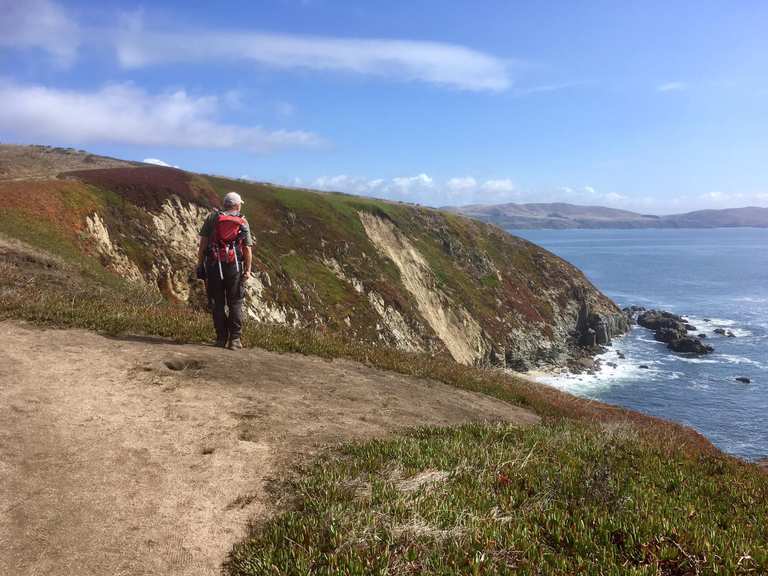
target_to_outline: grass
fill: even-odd
[[[327,454],[294,480],[289,490],[298,495],[292,509],[264,523],[250,538],[234,548],[228,568],[232,576],[294,574],[570,574],[621,575],[756,574],[768,571],[768,481],[757,469],[724,457],[692,453],[678,449],[670,451],[644,439],[632,425],[597,425],[565,420],[553,425],[519,429],[504,425],[471,425],[450,429],[419,429],[395,438],[350,445]]]
[[[297,507],[274,518],[236,549],[230,567],[233,574],[439,573],[622,574],[707,574],[758,573],[766,571],[766,478],[751,467],[723,455],[691,429],[622,409],[580,399],[499,371],[456,364],[447,355],[413,354],[332,332],[248,323],[244,331],[244,343],[273,351],[351,359],[375,367],[479,392],[531,409],[543,417],[543,425],[522,431],[488,424],[444,430],[420,430],[388,440],[350,446],[328,454],[296,480]],[[252,227],[264,231],[256,251],[269,260],[275,283],[298,279],[339,319],[368,304],[322,264],[323,258],[341,254],[358,279],[397,302],[399,274],[369,243],[356,212],[364,209],[394,221],[414,242],[454,296],[479,303],[499,293],[530,320],[554,314],[532,294],[542,286],[559,286],[564,294],[579,273],[547,264],[554,257],[474,223],[394,204],[333,194],[321,195],[210,178],[213,192],[233,188],[246,192]],[[147,334],[167,337],[179,342],[200,343],[213,340],[211,321],[206,312],[166,301],[154,290],[128,284],[105,271],[94,257],[81,254],[72,220],[97,206],[127,253],[141,262],[141,246],[131,242],[133,228],[116,224],[119,217],[141,213],[122,196],[88,187],[89,194],[62,200],[62,210],[51,210],[44,224],[21,210],[0,215],[0,232],[35,244],[35,248],[20,245],[0,258],[0,318],[21,319],[47,326],[86,328],[110,334]],[[460,262],[446,253],[436,234],[444,225],[471,252]],[[483,271],[476,242],[502,271],[502,280]],[[6,185],[6,198],[20,201],[23,190]]]
[[[246,323],[245,343],[270,350],[351,359],[404,374],[435,379],[460,388],[478,391],[530,408],[545,417],[543,425],[523,430],[497,425],[476,425],[450,429],[422,429],[391,439],[351,445],[327,453],[287,487],[297,497],[295,507],[274,517],[235,548],[228,569],[233,576],[264,574],[711,574],[764,573],[768,566],[768,478],[757,469],[721,454],[692,430],[625,410],[583,400],[492,370],[458,365],[446,359],[369,345],[318,332]],[[166,336],[180,342],[207,342],[214,336],[207,313],[167,303],[156,293],[127,285],[98,284],[61,260],[35,264],[36,274],[27,273],[22,262],[6,259],[0,262],[0,318],[18,318],[44,325],[86,328],[113,334],[138,333]]]
[[[329,452],[288,486],[297,497],[294,508],[275,517],[235,548],[229,568],[232,575],[263,574],[705,574],[761,573],[767,569],[768,479],[755,468],[721,454],[692,430],[633,412],[577,398],[494,370],[459,365],[442,356],[408,353],[319,332],[246,323],[245,344],[270,350],[356,360],[374,367],[441,381],[463,389],[478,391],[531,409],[544,417],[544,424],[524,430],[490,424],[438,430],[419,430],[394,438],[349,446]],[[209,314],[166,302],[154,291],[90,275],[75,262],[58,259],[31,262],[22,250],[0,261],[0,318],[24,319],[42,325],[85,328],[113,334],[137,333],[164,336],[180,342],[208,342],[213,336]]]

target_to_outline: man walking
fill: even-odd
[[[217,210],[207,217],[201,229],[198,251],[198,278],[207,280],[207,296],[212,312],[216,336],[216,346],[237,350],[242,348],[241,338],[243,306],[246,283],[251,274],[252,252],[252,240],[248,223],[240,211],[243,202],[238,193],[228,192],[223,199],[223,210]]]

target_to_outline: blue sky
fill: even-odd
[[[511,2],[273,0],[210,3],[189,1],[140,3],[111,1],[0,0],[0,137],[0,141],[71,146],[129,159],[157,159],[189,170],[380,196],[434,205],[542,201],[599,204],[653,213],[768,204],[768,2]]]

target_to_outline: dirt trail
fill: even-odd
[[[216,575],[232,544],[244,535],[248,520],[269,513],[264,492],[266,481],[282,467],[328,443],[375,436],[406,426],[500,419],[526,424],[538,421],[535,414],[482,395],[462,391],[440,384],[371,369],[355,363],[251,350],[238,353],[203,346],[177,345],[161,341],[111,339],[81,330],[43,330],[9,322],[0,322],[0,505],[0,575]]]

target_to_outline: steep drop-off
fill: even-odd
[[[307,327],[408,350],[447,354],[464,364],[484,363],[521,369],[540,364],[562,364],[579,351],[579,343],[604,343],[627,328],[620,310],[591,285],[581,272],[547,251],[489,225],[450,213],[398,203],[193,174],[170,168],[143,166],[71,171],[47,179],[0,181],[0,193],[5,209],[0,217],[0,232],[60,256],[98,261],[104,268],[128,280],[153,285],[168,298],[194,306],[205,306],[202,283],[192,278],[197,234],[201,222],[227,190],[240,192],[255,239],[255,275],[248,288],[247,312],[256,321]]]

